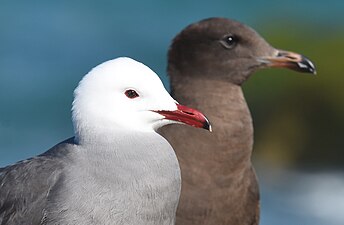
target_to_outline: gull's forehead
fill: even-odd
[[[103,90],[117,90],[113,88],[116,88],[121,91],[126,88],[132,88],[144,91],[153,92],[161,92],[165,90],[163,85],[158,75],[154,72],[148,67],[141,63],[129,58],[123,57],[107,61],[97,66],[91,70],[89,74],[86,75],[80,83],[79,86],[80,89],[85,89],[84,92],[89,92]]]
[[[133,84],[141,86],[152,86],[160,85],[162,84],[157,74],[148,67],[141,63],[129,58],[121,57],[123,58],[119,58],[112,60],[108,61],[98,66],[99,72],[105,74],[103,75],[108,77],[118,84],[128,85]]]

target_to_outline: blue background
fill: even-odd
[[[276,47],[303,53],[313,60],[318,67],[318,78],[277,69],[260,71],[244,86],[245,92],[254,120],[256,134],[254,160],[261,183],[262,201],[261,225],[287,224],[314,225],[344,225],[344,205],[343,144],[344,82],[343,77],[344,41],[344,0],[302,1],[297,0],[281,1],[228,1],[223,0],[203,1],[108,1],[104,0],[96,1],[83,0],[75,1],[34,1],[0,0],[0,167],[40,153],[73,134],[70,113],[73,91],[84,74],[101,62],[120,56],[129,56],[146,64],[159,74],[168,90],[169,86],[165,71],[167,50],[172,39],[179,31],[189,24],[208,17],[226,17],[235,19],[251,26]]]

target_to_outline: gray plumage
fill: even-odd
[[[120,143],[121,137],[117,143],[98,142],[94,145],[81,146],[75,143],[73,137],[57,145],[42,155],[18,163],[1,169],[0,215],[1,223],[9,225],[20,224],[120,224],[173,224],[177,201],[179,197],[180,183],[180,178],[178,162],[170,145],[161,136],[151,133],[132,138],[131,144],[137,147],[128,149],[127,143]],[[133,151],[122,151],[123,148]],[[140,155],[138,151],[146,151]]]
[[[65,147],[70,144],[71,139],[59,144],[43,154],[30,159],[21,161],[14,165],[9,166],[0,169],[0,225],[23,224],[41,224],[44,216],[44,209],[46,208],[48,199],[50,192],[60,180],[64,166],[64,158],[68,155]]]

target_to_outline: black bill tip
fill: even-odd
[[[299,72],[310,73],[316,75],[316,69],[314,65],[309,59],[304,56],[302,56],[301,60],[298,62],[296,62],[298,69]]]

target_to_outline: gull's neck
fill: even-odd
[[[75,135],[76,143],[83,145],[87,145],[91,146],[96,143],[98,145],[120,145],[123,140],[127,140],[132,143],[138,142],[142,139],[145,140],[149,140],[149,137],[154,138],[163,138],[152,129],[141,130],[124,127],[117,125],[119,124],[104,121],[100,118],[95,119],[91,117],[87,118],[89,121],[78,118],[74,118],[73,124],[74,124]]]
[[[69,220],[76,221],[80,224],[94,224],[93,218],[99,218],[98,224],[107,224],[111,223],[120,224],[124,222],[120,219],[127,218],[125,223],[129,225],[139,224],[156,225],[174,225],[175,214],[180,193],[180,171],[177,159],[172,148],[165,139],[155,132],[135,132],[128,130],[117,131],[110,134],[93,130],[79,140],[78,147],[72,154],[73,164],[67,168],[65,179],[65,186],[62,190],[66,198],[59,200],[58,205],[68,205],[69,208],[57,215]],[[77,200],[83,198],[83,203]],[[88,215],[82,217],[77,215]]]
[[[241,86],[225,81],[206,79],[205,78],[199,79],[196,77],[179,77],[172,79],[173,94],[175,99],[182,104],[186,104],[203,112],[209,119],[213,128],[213,132],[209,136],[204,138],[209,138],[209,142],[203,141],[201,148],[208,148],[209,154],[213,154],[221,161],[226,161],[230,160],[234,168],[243,168],[238,165],[249,166],[252,151],[253,141],[253,127],[250,112],[244,97]]]
[[[177,222],[197,221],[193,224],[202,224],[205,220],[217,224],[227,224],[222,215],[234,212],[249,211],[245,214],[233,214],[233,221],[239,221],[252,220],[252,215],[257,212],[259,195],[254,171],[252,170],[251,158],[253,143],[253,129],[251,116],[240,86],[227,81],[208,79],[204,76],[201,78],[184,76],[173,73],[171,80],[174,98],[182,104],[186,104],[203,112],[209,119],[213,129],[212,133],[187,127],[176,127],[163,129],[162,132],[174,148],[178,157],[181,167],[183,184],[177,217]]]

